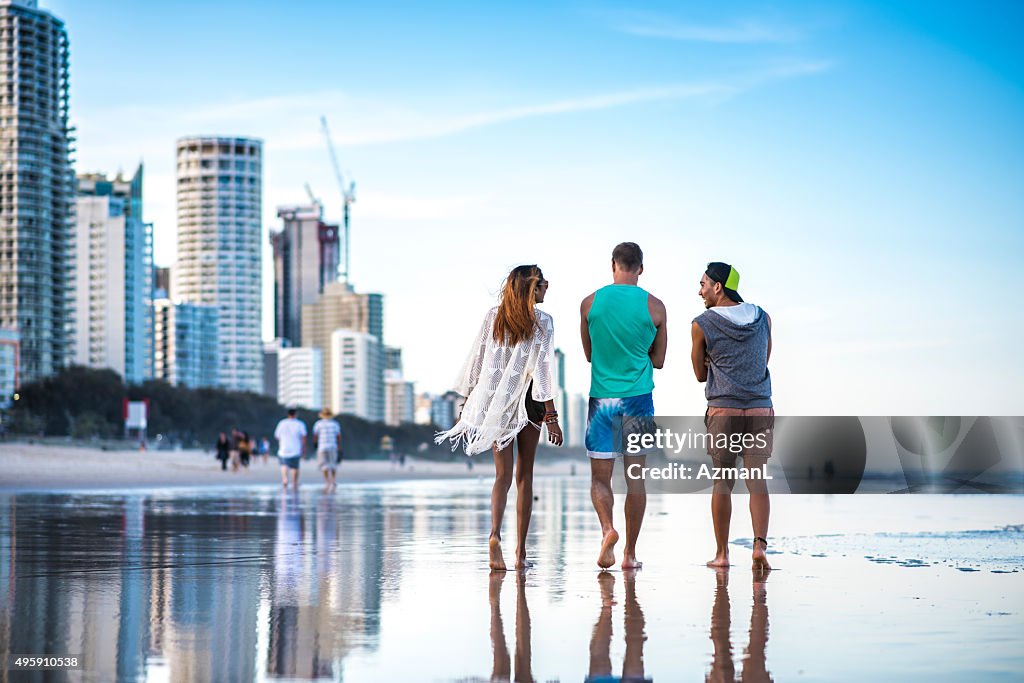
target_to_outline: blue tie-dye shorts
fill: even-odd
[[[655,424],[653,419],[654,409],[652,392],[642,395],[618,398],[590,398],[585,443],[590,459],[613,459],[623,455],[629,435],[654,432]],[[636,454],[644,455],[646,451]]]

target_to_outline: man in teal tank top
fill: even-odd
[[[626,472],[633,463],[644,464],[645,454],[624,455],[623,441],[629,433],[649,430],[653,425],[653,370],[663,368],[667,346],[666,309],[661,301],[638,286],[638,280],[643,271],[643,254],[638,244],[626,242],[616,246],[612,254],[613,284],[605,286],[584,299],[581,305],[581,334],[584,351],[591,368],[591,382],[586,439],[592,477],[591,496],[602,527],[602,544],[598,560],[599,567],[606,568],[615,563],[614,548],[619,536],[612,524],[613,498],[611,483],[615,460],[622,455]],[[636,546],[646,506],[646,494],[643,479],[626,477],[627,493],[625,505],[626,541],[622,566],[623,570],[640,568],[641,564],[636,558]]]

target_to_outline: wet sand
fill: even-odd
[[[246,486],[280,484],[280,470],[276,458],[256,458],[248,469],[237,472],[223,471],[213,453],[196,450],[170,451],[108,451],[92,448],[7,442],[0,444],[0,491],[99,490],[158,488]],[[339,471],[339,482],[381,482],[409,480],[493,477],[493,463],[488,453],[474,458],[472,471],[467,468],[464,456],[459,455],[455,461],[446,463],[408,457],[404,468],[398,468],[386,461],[368,460],[345,460]],[[302,461],[299,485],[322,485],[323,479],[314,459]],[[536,465],[536,472],[539,476],[570,473],[569,462]]]
[[[773,498],[769,576],[750,572],[750,523],[743,505],[735,504],[731,570],[717,572],[704,566],[714,547],[706,495],[651,495],[638,550],[645,567],[637,572],[599,572],[595,562],[602,539],[585,477],[545,477],[537,481],[528,552],[536,566],[525,572],[489,573],[490,482],[486,479],[343,485],[332,496],[308,485],[300,494],[238,488],[90,493],[0,493],[0,660],[11,653],[80,654],[85,666],[61,681],[197,681],[339,680],[350,681],[622,680],[645,681],[999,681],[1019,679],[1022,668],[1024,497],[984,495],[843,496],[791,495]],[[509,558],[515,545],[513,486],[502,545]],[[616,505],[615,522],[622,529],[622,505]]]

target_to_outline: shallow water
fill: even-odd
[[[487,571],[490,484],[487,480],[344,486],[331,498],[310,485],[298,496],[264,488],[117,494],[20,494],[0,497],[0,654],[80,654],[85,669],[65,674],[11,672],[9,680],[235,681],[277,679],[470,681],[475,680],[658,680],[849,680],[853,679],[1012,680],[1024,669],[1020,637],[1024,628],[1024,496],[775,496],[773,502],[770,560],[775,568],[766,581],[754,581],[749,568],[749,520],[742,495],[735,498],[732,571],[717,573],[703,566],[713,548],[706,495],[651,496],[640,546],[643,571],[599,573],[594,563],[600,537],[585,478],[538,479],[529,550],[537,565],[524,574],[492,575]],[[512,558],[515,495],[505,525],[505,558]]]

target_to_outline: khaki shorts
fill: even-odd
[[[708,454],[724,466],[731,466],[735,463],[737,456],[749,456],[770,457],[773,450],[774,408],[752,408],[748,409],[713,407],[708,407],[705,417],[705,425],[710,438],[708,444]]]
[[[318,467],[322,470],[336,470],[340,460],[339,455],[339,451],[336,449],[324,449],[317,451],[317,459]]]

